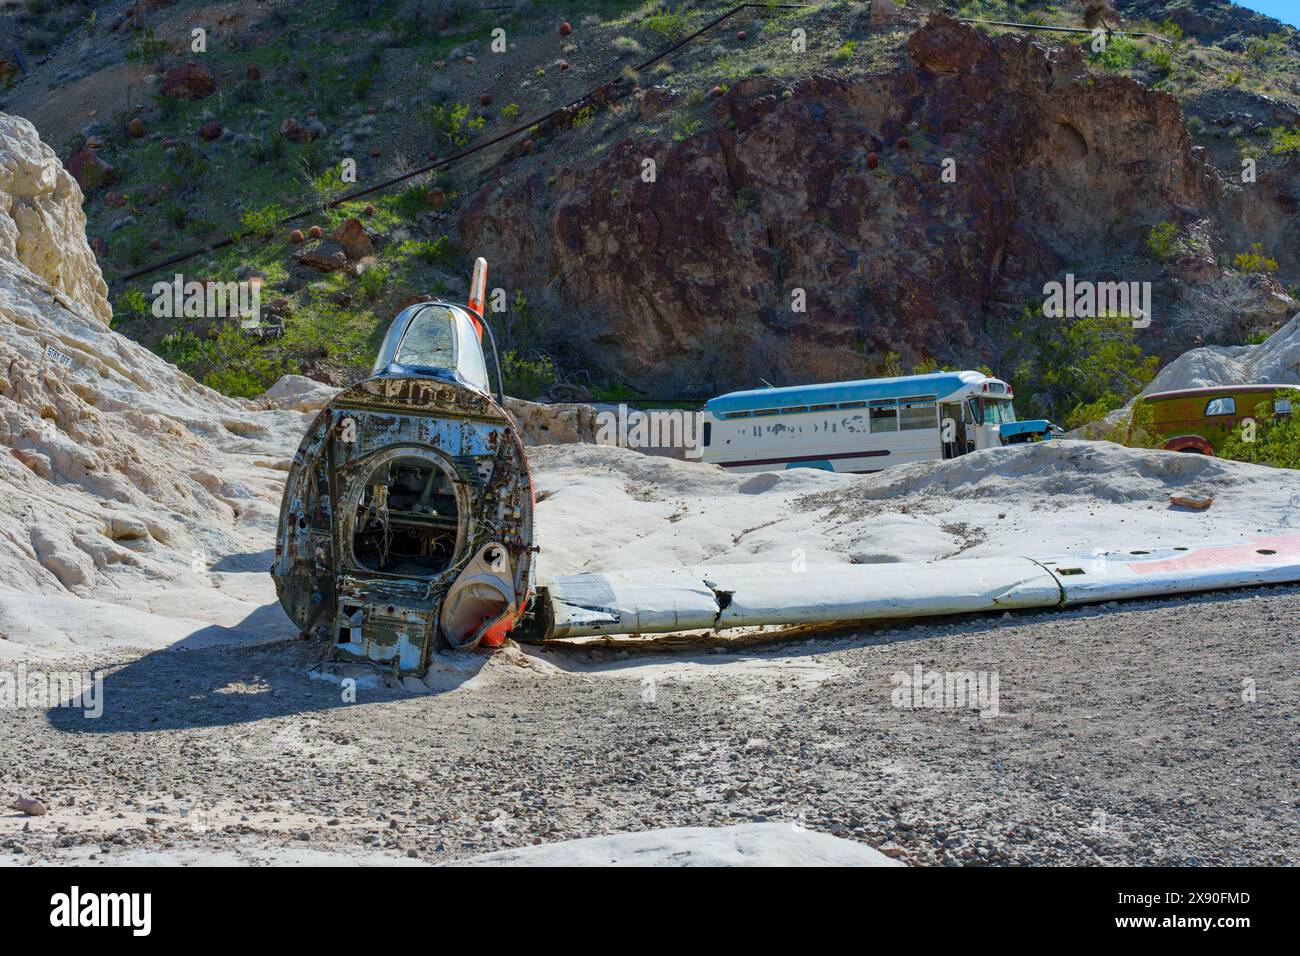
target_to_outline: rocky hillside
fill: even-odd
[[[114,288],[115,326],[227,393],[253,395],[288,370],[338,384],[362,374],[394,309],[418,294],[461,295],[470,256],[487,255],[507,307],[495,316],[513,392],[531,396],[566,381],[597,398],[631,394],[704,396],[726,388],[840,377],[931,363],[1011,369],[1010,345],[1051,322],[1034,309],[1046,282],[1079,279],[1153,283],[1153,324],[1132,335],[1140,351],[1167,360],[1198,344],[1234,345],[1267,335],[1294,312],[1300,267],[1300,42],[1292,29],[1223,2],[1120,0],[1121,27],[1153,37],[1116,36],[1100,51],[1087,35],[964,24],[947,15],[1079,27],[1080,3],[834,2],[747,10],[647,69],[636,66],[728,10],[725,2],[425,3],[371,1],[342,11],[319,0],[287,5],[152,2],[100,5],[96,24],[72,30],[13,77],[3,107],[32,119],[85,184],[92,245],[111,278],[198,243],[250,228],[266,235]],[[158,320],[148,310],[151,283],[182,269],[187,279],[258,279],[279,337],[250,338],[215,322]],[[339,162],[354,160],[360,187],[507,132],[600,86],[602,94],[463,161],[283,227],[269,225],[288,211],[344,193]],[[206,51],[192,50],[192,30],[206,29]]]

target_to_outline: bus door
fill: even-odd
[[[968,421],[971,417],[963,402],[939,403],[940,434],[944,460],[965,454],[969,449],[968,440]]]

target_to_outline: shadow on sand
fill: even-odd
[[[152,652],[102,674],[102,714],[91,718],[82,707],[49,707],[46,718],[54,729],[71,733],[134,733],[227,726],[270,718],[318,712],[344,707],[370,706],[454,690],[474,677],[489,659],[487,655],[459,655],[453,666],[439,666],[435,690],[407,691],[399,680],[375,667],[351,664],[345,676],[357,681],[353,695],[338,676],[321,676],[324,648],[319,641],[292,639],[250,641],[250,636],[267,632],[269,615],[284,616],[278,603],[261,606],[235,627],[206,626],[166,648]]]

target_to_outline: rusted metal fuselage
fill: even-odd
[[[457,648],[499,644],[525,613],[532,588],[533,495],[524,447],[513,421],[491,396],[451,370],[446,374],[388,363],[385,371],[340,393],[314,420],[294,458],[281,508],[273,573],[281,604],[303,633],[329,642],[335,660],[367,661],[393,668],[398,674],[422,674],[438,642]],[[437,309],[464,320],[463,310],[440,303],[412,308]],[[457,349],[478,348],[478,342],[460,341]]]

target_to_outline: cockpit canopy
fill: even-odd
[[[391,376],[423,375],[455,382],[472,388],[485,394],[490,394],[488,375],[481,343],[469,313],[464,308],[440,302],[411,305],[396,316],[385,337],[371,376]]]

